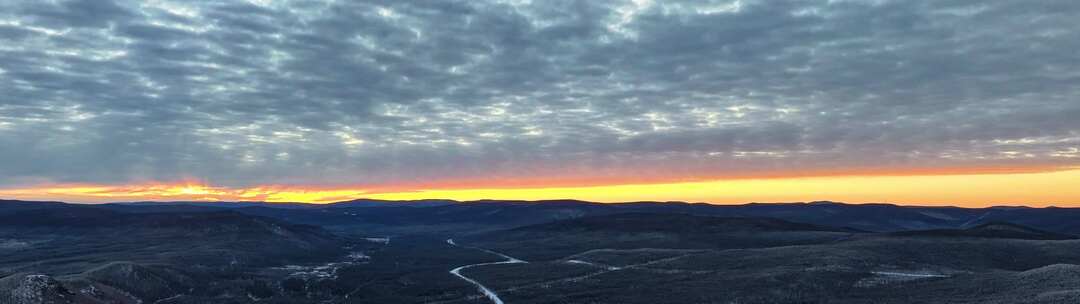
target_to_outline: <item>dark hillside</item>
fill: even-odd
[[[829,242],[849,238],[862,232],[854,230],[797,223],[774,219],[756,218],[729,218],[675,214],[628,213],[571,219],[470,236],[463,240],[526,258],[547,260],[556,259],[590,250],[603,249],[659,248],[682,249],[709,249],[754,248]]]
[[[964,229],[943,229],[897,232],[891,234],[899,236],[936,237],[966,237],[989,238],[1018,239],[1041,240],[1064,240],[1075,239],[1078,237],[1070,235],[1050,232],[1005,222],[991,222]]]

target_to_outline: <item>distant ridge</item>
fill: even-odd
[[[151,201],[119,202],[107,203],[102,205],[152,206],[173,206],[177,205],[200,206],[205,206],[227,208],[262,207],[298,209],[310,208],[347,207],[373,207],[396,206],[425,207],[438,206],[450,204],[459,203],[458,201],[433,199],[429,200],[404,200],[400,201],[367,199],[357,199],[323,204],[292,202],[273,202],[251,201]]]
[[[397,206],[422,207],[428,207],[448,205],[457,203],[461,203],[459,201],[438,199],[414,200],[408,200],[396,201],[388,200],[366,199],[358,199],[354,200],[344,201],[327,204],[327,206],[334,207],[380,207],[392,205]]]
[[[670,213],[666,214],[646,213],[623,213],[605,216],[595,216],[578,218],[516,228],[511,231],[567,231],[580,230],[603,231],[694,233],[753,232],[776,231],[816,231],[839,232],[863,232],[856,230],[791,222],[779,219],[767,218],[722,217]]]
[[[1011,223],[1044,231],[1080,237],[1080,208],[991,207],[977,208],[942,206],[905,206],[883,203],[857,204],[829,201],[774,203],[752,203],[737,205],[717,205],[702,203],[646,201],[613,203],[600,203],[569,199],[532,201],[518,200],[480,200],[466,201],[444,200],[423,200],[401,201],[366,199],[357,199],[326,204],[251,202],[133,202],[100,204],[67,204],[56,202],[0,201],[0,214],[14,210],[78,206],[136,213],[157,212],[202,212],[223,209],[233,209],[239,212],[316,225],[333,224],[350,225],[360,222],[387,227],[424,223],[476,225],[476,229],[502,229],[573,218],[620,213],[681,213],[707,216],[773,218],[793,222],[833,227],[844,227],[871,232],[890,232],[969,228],[993,222]]]
[[[38,204],[42,203],[59,204],[94,205],[200,205],[224,207],[235,207],[262,206],[288,208],[297,207],[310,207],[315,208],[337,206],[347,206],[351,207],[362,206],[400,205],[423,206],[438,206],[452,204],[587,204],[620,205],[626,206],[655,205],[731,206],[819,206],[823,207],[846,206],[865,206],[911,208],[939,208],[981,210],[1013,210],[1080,209],[1080,207],[1063,207],[1057,206],[1035,207],[1020,205],[1000,205],[984,207],[976,207],[912,205],[889,203],[851,203],[825,200],[821,201],[795,202],[750,202],[739,204],[718,204],[703,202],[671,201],[637,201],[615,202],[597,202],[573,199],[517,200],[503,200],[491,199],[469,200],[465,201],[448,199],[388,200],[363,198],[325,203],[283,202],[249,201],[122,201],[103,203],[73,203],[58,201],[43,201],[4,199],[0,198],[0,204],[22,204],[29,203]]]
[[[990,222],[964,229],[940,229],[916,231],[906,231],[893,233],[893,235],[902,236],[937,237],[967,237],[990,238],[1017,239],[1042,240],[1061,240],[1078,239],[1075,236],[1051,232],[1006,222]]]

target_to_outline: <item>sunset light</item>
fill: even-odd
[[[1071,169],[1049,172],[996,173],[929,175],[781,177],[661,183],[596,185],[579,187],[563,186],[439,188],[385,189],[354,187],[313,187],[272,185],[243,188],[222,187],[190,182],[173,184],[158,183],[135,185],[50,185],[34,187],[0,189],[0,196],[20,199],[61,200],[81,202],[160,201],[247,201],[329,203],[362,198],[394,200],[449,199],[462,201],[492,199],[520,200],[576,199],[604,202],[649,201],[677,201],[734,204],[754,202],[785,202],[829,200],[859,203],[894,203],[920,205],[953,205],[980,207],[1025,203],[1034,206],[1072,206],[1080,200],[1080,187],[1074,187],[1080,179],[1080,170]]]
[[[1080,0],[225,0],[0,0],[0,304],[162,303],[317,303],[672,304],[695,303],[1080,303]]]

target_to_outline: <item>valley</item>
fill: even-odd
[[[82,205],[6,202],[0,204],[0,256],[0,299],[2,303],[313,303],[998,303],[1069,303],[1080,297],[1080,241],[1070,226],[1054,215],[1040,222],[1037,210],[1025,210],[1024,225],[999,219],[1012,217],[1003,209],[993,219],[986,211],[826,203],[775,205],[707,206],[671,203],[598,204],[574,201],[536,202],[486,202],[442,204],[381,203],[304,206],[263,204],[185,203]],[[903,224],[926,229],[897,229],[896,221],[876,223],[867,218],[907,218]],[[953,213],[951,220],[941,221],[947,211]],[[870,216],[859,215],[870,208]]]

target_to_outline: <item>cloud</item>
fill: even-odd
[[[1079,4],[1074,1],[725,1],[446,1],[413,3],[400,1],[99,1],[17,2],[0,5],[0,101],[0,186],[44,182],[115,183],[200,179],[216,185],[303,184],[384,185],[531,178],[551,181],[641,175],[700,178],[833,170],[1076,166],[1080,135],[1080,72]]]

